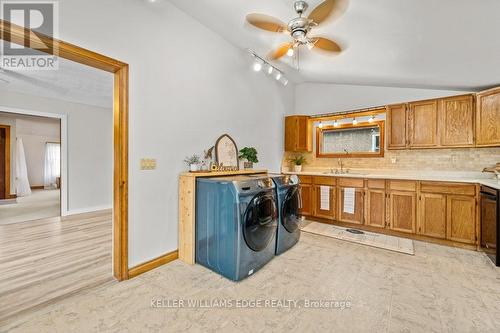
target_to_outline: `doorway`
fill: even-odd
[[[0,172],[2,176],[1,188],[3,192],[0,198],[0,225],[25,222],[61,216],[61,181],[62,177],[61,168],[62,161],[61,144],[61,118],[45,117],[6,112],[0,106],[0,124],[1,134],[0,151],[4,153],[0,154]]]
[[[114,143],[113,204],[113,274],[117,280],[124,280],[129,278],[128,259],[128,88],[128,65],[122,62],[74,45],[32,31],[4,20],[0,20],[0,39],[26,47],[38,46],[37,49],[44,52],[57,50],[58,56],[62,58],[95,68],[109,72],[114,74],[114,99],[113,103],[114,129],[113,139]]]

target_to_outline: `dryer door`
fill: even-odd
[[[287,192],[283,201],[282,206],[282,223],[284,227],[288,232],[293,233],[299,228],[300,218],[301,217],[299,211],[301,204],[300,192],[298,186],[292,186]]]
[[[250,202],[245,212],[244,217],[243,233],[246,244],[254,251],[261,251],[266,248],[276,232],[278,215],[276,207],[275,198],[270,192],[263,192],[256,195]]]

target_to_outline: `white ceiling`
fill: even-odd
[[[4,71],[0,68],[0,90],[5,90],[10,91],[71,102],[96,106],[108,108],[112,108],[113,98],[113,75],[110,73],[60,58],[58,70],[13,71]]]
[[[466,90],[482,88],[500,84],[500,0],[350,0],[349,7],[343,16],[333,22],[323,24],[315,30],[315,34],[335,39],[346,48],[344,52],[335,57],[304,51],[301,56],[299,81],[396,86]],[[255,12],[271,15],[287,22],[295,16],[292,6],[294,0],[168,0],[175,5],[240,48],[249,48],[265,56],[271,49],[288,40],[287,36],[261,31],[244,23],[246,14]],[[322,0],[309,0],[310,8],[315,7]],[[288,72],[296,71],[281,61],[281,66]]]

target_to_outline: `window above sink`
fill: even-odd
[[[334,126],[318,126],[316,129],[316,156],[319,158],[348,158],[371,157],[384,157],[384,127],[385,121],[380,120],[370,122],[345,124]]]

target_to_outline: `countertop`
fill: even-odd
[[[387,179],[410,180],[422,180],[433,181],[452,182],[475,183],[488,186],[500,190],[500,180],[495,179],[493,175],[494,174],[477,172],[437,171],[420,171],[384,170],[350,169],[349,173],[337,174],[321,170],[306,170],[298,173],[289,171],[283,171],[284,174],[339,177],[375,179]]]

